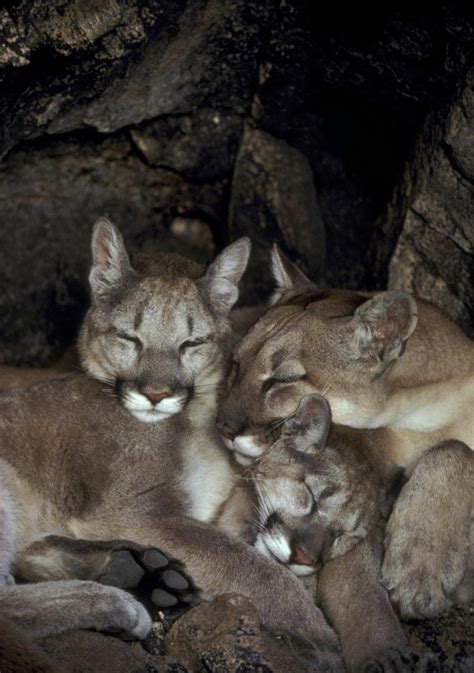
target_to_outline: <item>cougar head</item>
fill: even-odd
[[[375,295],[346,290],[320,290],[274,247],[272,258],[273,273],[277,286],[272,305],[249,331],[235,349],[227,384],[227,390],[219,409],[218,426],[229,448],[234,451],[238,461],[245,464],[263,453],[273,441],[283,419],[292,414],[303,396],[312,393],[322,393],[330,401],[334,422],[355,427],[374,427],[388,393],[384,378],[392,365],[402,356],[406,343],[416,326],[417,312],[416,301],[404,292],[383,292]]]
[[[345,460],[338,452],[338,448],[328,441],[331,419],[330,407],[325,399],[318,395],[307,395],[302,399],[295,412],[283,423],[280,435],[263,456],[251,469],[259,501],[258,510],[259,530],[255,545],[261,553],[287,566],[297,575],[307,575],[316,571],[320,562],[342,555],[348,551],[365,535],[372,512],[372,495],[369,487],[362,501],[354,497],[359,485],[355,483],[357,472],[349,469]]]
[[[95,224],[92,240],[93,262],[89,277],[92,301],[80,334],[79,349],[83,367],[92,377],[112,386],[126,408],[141,422],[157,422],[178,413],[197,395],[203,395],[215,389],[222,375],[225,354],[230,333],[229,313],[238,296],[238,284],[247,264],[250,248],[249,239],[243,238],[228,246],[201,277],[189,272],[190,262],[176,256],[161,256],[161,269],[143,270],[132,267],[120,233],[112,223],[103,217]],[[180,269],[180,258],[183,263],[184,273]]]

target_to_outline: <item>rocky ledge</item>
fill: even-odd
[[[236,595],[225,595],[210,603],[205,603],[190,609],[183,613],[156,613],[153,631],[143,643],[128,643],[115,637],[92,632],[74,632],[42,640],[40,645],[60,669],[71,673],[194,673],[309,673],[316,670],[310,654],[297,643],[289,643],[286,638],[270,635],[260,625],[256,610],[248,600]],[[431,652],[439,660],[443,673],[472,673],[474,665],[474,621],[468,609],[452,611],[441,618],[404,625],[408,641],[421,652]]]

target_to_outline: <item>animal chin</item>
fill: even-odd
[[[296,548],[293,552],[291,557],[291,561],[288,565],[289,569],[295,574],[299,576],[306,576],[312,574],[316,571],[316,565],[313,559],[305,552],[300,548]]]
[[[296,575],[301,577],[302,576],[307,576],[316,573],[316,565],[301,565],[292,563],[288,564],[288,568]]]
[[[162,412],[156,409],[140,410],[135,409],[131,409],[127,407],[127,408],[133,416],[142,422],[149,423],[153,423],[162,421],[167,419],[179,412],[170,413]]]
[[[235,450],[234,454],[236,462],[245,467],[249,466],[253,463],[253,459],[246,455],[242,454]]]
[[[252,457],[241,452],[237,446],[235,441],[222,436],[222,440],[227,448],[231,451],[237,463],[245,467],[249,466],[254,462]]]
[[[264,452],[264,448],[258,444],[254,438],[250,436],[244,436],[240,435],[234,439],[233,446],[234,450],[239,453],[247,457],[254,458],[261,456]]]

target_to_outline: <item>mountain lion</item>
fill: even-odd
[[[281,432],[269,448],[254,464],[251,470],[259,496],[259,531],[255,546],[264,555],[290,568],[316,594],[316,580],[319,575],[318,600],[340,637],[345,661],[349,670],[437,670],[430,658],[422,657],[409,647],[380,578],[384,524],[400,484],[400,471],[389,464],[383,455],[364,446],[357,435],[340,426],[331,426],[330,406],[322,396],[312,394],[304,397],[293,414],[282,425]]]
[[[401,467],[410,478],[400,494],[388,524],[383,575],[392,599],[404,617],[432,617],[451,605],[472,558],[473,467],[474,455],[462,442],[473,445],[474,347],[462,331],[436,308],[403,292],[364,293],[346,290],[318,290],[294,265],[273,249],[273,273],[278,287],[272,305],[236,347],[228,381],[228,391],[219,411],[218,427],[238,462],[245,465],[265,451],[281,424],[281,420],[293,413],[303,395],[322,392],[332,407],[334,422],[359,429],[366,445],[374,445],[393,464]],[[472,582],[465,595],[473,594]]]
[[[226,248],[203,275],[197,266],[176,256],[139,260],[133,269],[118,230],[105,219],[95,225],[92,244],[93,263],[90,275],[92,302],[79,339],[82,362],[89,376],[76,375],[0,394],[0,455],[8,468],[0,470],[0,483],[7,487],[17,513],[17,557],[14,570],[24,579],[40,580],[76,577],[93,580],[105,573],[122,586],[122,575],[132,587],[137,554],[143,559],[147,548],[159,547],[183,561],[205,597],[236,591],[253,600],[264,625],[272,630],[287,632],[313,645],[315,661],[339,671],[341,664],[336,636],[296,577],[285,568],[269,561],[236,536],[244,531],[252,514],[252,502],[240,497],[239,474],[215,428],[216,398],[232,339],[228,315],[238,296],[238,284],[247,264],[250,243],[244,238]],[[168,585],[163,574],[154,599],[160,605],[170,605],[177,601],[167,588],[185,592],[191,587],[174,577]],[[95,541],[115,539],[96,548],[73,538]],[[86,561],[77,563],[82,544],[86,544]],[[119,540],[131,540],[129,549],[123,543],[117,560]]]

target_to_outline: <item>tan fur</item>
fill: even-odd
[[[125,632],[134,637],[145,638],[151,627],[151,620],[145,609],[131,596],[118,589],[84,581],[40,582],[35,585],[14,585],[12,564],[15,550],[18,544],[15,512],[21,509],[6,490],[4,484],[0,483],[0,603],[1,613],[0,646],[0,670],[13,671],[54,670],[30,642],[30,638],[38,638],[80,628],[92,628],[100,630],[116,630]],[[0,482],[14,474],[10,467],[0,459]]]
[[[319,290],[277,251],[273,251],[273,270],[277,286],[273,304],[236,347],[226,395],[219,410],[218,422],[227,446],[244,466],[263,453],[273,441],[282,420],[292,414],[303,395],[322,392],[330,403],[335,423],[351,426],[362,435],[364,444],[381,453],[387,463],[404,468],[406,475],[431,471],[429,456],[431,447],[447,442],[446,455],[455,454],[456,475],[461,475],[469,458],[449,444],[453,438],[474,446],[474,346],[462,331],[436,308],[401,292],[367,293],[344,290]],[[440,568],[449,575],[451,564],[446,565],[445,536],[433,534],[437,530],[452,530],[452,519],[459,521],[458,532],[466,538],[471,516],[469,509],[472,486],[453,490],[451,478],[437,468],[450,504],[420,510],[422,500],[429,498],[430,480],[428,476],[420,482],[418,496],[405,505],[403,518],[418,518],[433,533],[420,544],[413,542],[416,532],[403,523],[401,513],[397,518],[397,533],[387,540],[388,550],[384,573],[401,612],[409,616],[429,616],[451,605],[451,587],[449,582],[441,600],[438,589]],[[403,587],[408,568],[402,571],[397,555],[390,553],[390,539],[402,546],[401,537],[405,548],[417,548],[417,555],[407,561],[418,579]],[[433,558],[423,579],[416,569],[428,557]],[[456,567],[465,567],[465,557],[459,551]],[[431,603],[430,593],[438,596]]]
[[[405,352],[380,375],[378,362],[367,362],[351,355],[351,320],[354,310],[373,295],[338,290],[321,292],[314,290],[306,296],[308,304],[294,303],[291,299],[268,310],[237,347],[234,357],[239,364],[239,379],[221,413],[221,421],[244,432],[264,421],[269,422],[291,412],[303,394],[324,391],[334,413],[335,422],[358,428],[387,428],[387,450],[398,465],[411,466],[424,450],[444,439],[456,438],[470,445],[474,444],[474,423],[471,411],[474,404],[474,349],[471,341],[437,309],[418,299],[418,325],[406,345]],[[263,383],[275,374],[271,364],[273,354],[279,351],[285,353],[285,368],[289,372],[297,362],[305,377],[291,386],[291,396],[286,389],[272,391],[268,400],[263,400],[260,390]],[[239,389],[246,403],[236,399]]]
[[[182,560],[206,596],[238,592],[253,600],[267,628],[291,633],[313,645],[315,660],[339,670],[337,638],[297,579],[286,569],[266,559],[233,535],[245,529],[246,517],[238,484],[239,472],[231,462],[214,425],[217,392],[226,364],[226,352],[233,343],[228,318],[248,256],[248,242],[240,241],[227,248],[200,279],[192,278],[186,270],[168,275],[168,266],[144,275],[131,266],[119,233],[107,220],[97,223],[93,239],[94,262],[91,270],[92,304],[81,334],[80,351],[88,376],[77,375],[0,395],[0,454],[9,466],[0,479],[6,479],[18,516],[18,563],[28,563],[28,548],[36,558],[27,566],[32,580],[65,573],[62,559],[58,564],[57,547],[45,538],[43,560],[39,560],[36,540],[50,533],[93,540],[120,539],[159,548]],[[166,399],[148,403],[147,395],[164,392],[180,404],[164,406]],[[231,517],[224,511],[227,500],[234,509]],[[231,534],[216,529],[216,521]],[[235,526],[236,511],[243,524]]]
[[[380,581],[383,526],[390,508],[392,490],[398,478],[397,472],[388,473],[381,457],[363,445],[356,433],[332,426],[329,406],[324,398],[317,395],[304,397],[294,414],[285,421],[280,435],[251,469],[259,495],[259,512],[260,528],[255,547],[266,556],[286,565],[303,580],[306,587],[317,594],[320,603],[340,636],[346,665],[350,671],[361,670],[370,664],[390,671],[390,660],[404,662],[411,654],[386,592]]]
[[[435,616],[455,604],[474,602],[474,584],[473,580],[474,560],[474,452],[464,444],[456,441],[444,441],[424,453],[399,497],[387,527],[386,550],[383,566],[383,577],[393,602],[406,618],[416,618],[421,614],[427,617]]]
[[[41,369],[12,367],[5,365],[0,365],[0,390],[25,387],[44,381],[56,378],[61,378],[67,375],[68,372],[57,371],[53,369]]]
[[[3,673],[65,673],[64,668],[49,658],[39,647],[34,644],[22,630],[17,628],[10,622],[0,619],[0,671]]]

